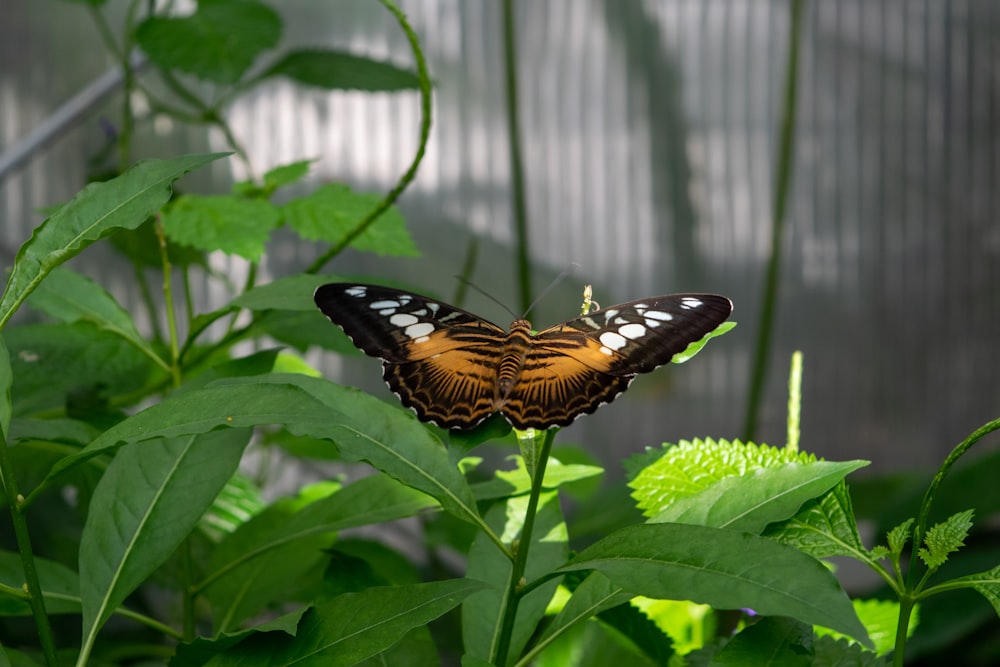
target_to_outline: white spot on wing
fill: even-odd
[[[404,330],[405,334],[410,338],[416,340],[416,339],[425,338],[434,331],[434,324],[427,322],[421,322],[407,326]],[[424,341],[416,341],[420,343]]]
[[[701,300],[693,297],[684,297],[681,301],[681,307],[687,309],[693,309],[702,307],[704,305]]]
[[[346,289],[345,292],[347,295],[358,298],[364,297],[366,293],[366,286],[355,286]]]
[[[404,313],[393,314],[389,319],[390,323],[396,326],[403,327],[407,327],[418,322],[418,318],[413,315]]]
[[[649,319],[665,321],[670,321],[673,319],[673,315],[669,313],[653,310],[651,310],[643,314],[645,318]]]
[[[621,311],[612,308],[604,312],[605,322],[608,322]]]
[[[439,304],[432,302],[427,302],[426,305],[430,310],[431,312],[436,314],[440,308]]]
[[[604,346],[613,350],[618,350],[624,347],[627,343],[626,338],[615,332],[606,331],[600,335],[599,340]]]
[[[401,304],[397,301],[391,300],[382,300],[373,302],[368,306],[372,309],[381,311],[385,309],[394,309],[398,308]]]
[[[621,326],[618,330],[619,333],[626,338],[632,340],[636,340],[642,337],[646,334],[646,327],[637,323],[631,323]]]

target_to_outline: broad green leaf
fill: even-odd
[[[206,667],[234,667],[252,664],[264,664],[274,667],[293,665],[297,667],[334,667],[354,665],[387,649],[414,628],[422,627],[457,606],[468,596],[483,588],[483,583],[470,580],[450,580],[407,586],[378,587],[355,593],[348,593],[318,605],[304,614],[295,638],[283,633],[261,633],[249,638],[207,663]]]
[[[787,519],[795,515],[805,502],[826,492],[841,481],[850,472],[866,465],[866,461],[835,462],[818,461],[804,464],[789,463],[776,467],[762,468],[744,476],[728,476],[709,486],[701,492],[680,498],[663,508],[649,523],[677,522],[731,528],[758,534],[770,523]]]
[[[252,261],[258,260],[263,253],[271,233],[279,224],[281,219],[279,209],[269,202],[261,199],[245,199],[232,196],[204,196],[184,195],[179,197],[164,211],[162,221],[165,234],[173,241],[205,251],[219,251],[240,256]]]
[[[297,182],[303,179],[308,173],[312,164],[316,160],[301,160],[273,168],[264,173],[263,182],[267,190],[272,191],[277,188]]]
[[[90,184],[36,228],[32,236],[19,250],[0,304],[0,330],[4,326],[23,301],[51,270],[77,254],[89,245],[119,229],[135,229],[167,202],[171,195],[171,184],[185,174],[224,155],[223,153],[184,156],[168,160],[147,160],[136,163],[123,174],[109,181]]]
[[[473,485],[473,490],[478,500],[500,498],[529,492],[531,488],[531,480],[525,467],[524,460],[521,456],[512,456],[507,459],[515,461],[516,466],[515,470],[497,470],[493,480]],[[564,484],[601,475],[604,471],[601,467],[578,464],[563,464],[556,459],[550,458],[547,464],[543,481],[543,489],[556,489]]]
[[[192,529],[237,467],[250,433],[248,429],[226,429],[207,434],[147,442],[122,449],[111,463],[96,490],[83,531],[79,554],[84,646],[90,647],[98,630],[116,607],[170,556]]]
[[[604,611],[628,602],[635,595],[617,586],[599,572],[591,572],[579,585],[553,621],[546,628],[537,641],[532,645],[531,656],[540,652],[574,626]]]
[[[280,310],[319,312],[313,297],[314,293],[319,286],[331,282],[337,282],[341,280],[340,276],[301,274],[276,279],[269,283],[257,286],[245,292],[231,302],[231,305],[255,311]],[[329,320],[323,318],[329,325]]]
[[[385,62],[344,52],[318,49],[314,50],[297,50],[288,53],[265,71],[264,77],[284,76],[300,83],[330,89],[395,92],[401,90],[414,90],[418,88],[419,80],[416,73]]]
[[[229,633],[219,633],[214,638],[200,637],[189,643],[181,643],[177,645],[176,652],[169,662],[170,667],[201,667],[216,655],[237,644],[247,638],[260,633],[282,633],[295,637],[302,617],[310,608],[303,607],[256,626]]]
[[[341,530],[404,518],[436,505],[433,499],[382,475],[372,475],[295,511],[287,503],[270,508],[241,527],[222,542],[212,555],[212,579],[224,573],[207,591],[209,598],[215,601],[217,631],[226,631],[287,590],[293,578],[326,556],[319,550],[328,546],[330,534]]]
[[[771,540],[732,530],[682,524],[647,524],[619,530],[584,550],[559,571],[598,570],[623,589],[655,598],[690,600],[725,609],[750,608],[763,615],[789,616],[805,623],[826,626],[870,644],[846,594],[828,569],[817,560],[797,550]]]
[[[279,15],[269,6],[250,0],[199,0],[195,14],[186,17],[172,18],[152,16],[141,23],[136,32],[136,40],[155,65],[166,70],[180,70],[204,80],[225,84],[235,84],[260,53],[277,45],[283,29]]]
[[[831,556],[849,556],[862,561],[866,560],[867,552],[860,538],[851,505],[851,500],[846,485],[842,482],[821,497],[807,502],[794,517],[785,521],[772,524],[763,531],[762,535],[794,547],[816,558],[823,558]]]
[[[50,614],[80,613],[80,586],[78,574],[62,564],[35,555],[34,559],[39,580],[45,599],[46,612]],[[10,551],[0,551],[0,583],[15,589],[22,589],[25,582],[24,572],[20,555]],[[0,616],[28,616],[32,613],[28,600],[0,594]]]
[[[289,225],[305,239],[338,243],[348,236],[382,200],[382,195],[373,193],[355,193],[347,185],[333,183],[320,187],[308,196],[292,200],[283,206],[283,211]],[[358,250],[374,252],[380,255],[414,257],[420,255],[406,227],[404,219],[394,205],[386,211],[358,237],[352,241],[351,246]]]
[[[17,418],[12,420],[8,442],[12,443],[18,440],[27,439],[71,443],[77,445],[84,445],[90,442],[100,433],[96,428],[85,422],[67,418],[40,419],[30,418]]]
[[[202,373],[185,382],[182,389],[186,391],[204,387],[213,382],[223,378],[256,376],[266,374],[274,371],[281,348],[273,348],[259,351],[242,358],[232,359],[216,365]]]
[[[3,332],[9,349],[14,381],[12,396],[14,415],[25,415],[48,409],[64,409],[71,400],[82,400],[88,405],[97,406],[107,398],[141,389],[157,377],[165,377],[163,371],[134,347],[123,345],[120,337],[98,329],[90,323],[81,322],[72,324],[42,324],[10,327]],[[91,418],[96,410],[85,410]]]
[[[462,520],[481,525],[470,488],[458,468],[449,461],[447,453],[438,440],[410,414],[355,389],[339,386],[321,379],[297,375],[270,375],[258,377],[220,380],[203,389],[177,394],[125,420],[108,430],[78,454],[68,457],[55,466],[49,477],[98,454],[111,451],[123,444],[158,437],[174,437],[206,432],[224,426],[235,427],[268,424],[284,424],[292,434],[332,440],[346,458],[367,461],[390,476],[437,499],[445,509]]]
[[[924,545],[918,551],[921,560],[930,568],[938,568],[946,562],[949,554],[954,552],[964,545],[964,540],[967,536],[973,524],[972,522],[973,510],[966,511],[953,515],[943,522],[935,524],[928,529],[924,538]]]
[[[29,305],[57,319],[70,323],[82,320],[92,323],[99,329],[109,332],[125,340],[160,365],[166,365],[139,332],[129,313],[102,287],[87,277],[64,267],[56,267],[28,299]]]
[[[4,335],[0,332],[0,439],[0,446],[8,446],[8,435],[10,431],[12,416],[11,389],[13,382],[13,373],[8,350],[5,341]]]
[[[506,593],[512,567],[510,559],[501,553],[494,543],[479,532],[468,553],[467,577],[490,584],[490,588],[468,598],[462,606],[462,622],[463,644],[468,654],[483,659],[490,657],[499,632],[501,605]],[[529,581],[548,573],[565,562],[568,552],[568,536],[557,492],[543,492],[540,498],[524,578]],[[559,578],[555,578],[534,590],[520,600],[510,645],[510,656],[518,655],[535,630],[558,584]],[[518,496],[494,505],[486,515],[486,521],[495,534],[506,544],[520,537],[529,498],[525,496]]]
[[[810,626],[790,618],[764,618],[742,630],[725,645],[714,657],[711,664],[720,667],[744,667],[748,665],[792,667],[809,667],[813,666],[813,632]]]
[[[795,462],[804,464],[814,462],[816,456],[803,452],[794,452],[765,445],[708,439],[683,440],[674,446],[665,445],[662,455],[635,475],[629,485],[634,491],[632,495],[637,501],[637,505],[647,517],[655,516],[665,508],[687,497],[699,494],[728,477],[741,477],[764,468]]]
[[[865,627],[874,645],[876,655],[882,656],[890,654],[894,647],[899,614],[899,602],[892,600],[880,600],[874,599],[864,600],[856,599],[851,601],[859,618]],[[907,632],[908,637],[912,636],[919,624],[919,614],[920,608],[919,605],[913,607],[909,621]],[[851,638],[826,628],[816,627],[815,632],[820,636],[831,636],[855,643]]]
[[[957,586],[969,586],[977,591],[990,602],[998,616],[1000,616],[1000,564],[990,570],[954,579],[948,582],[948,587],[953,588]]]

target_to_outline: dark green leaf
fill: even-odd
[[[252,261],[259,260],[272,231],[280,224],[280,211],[268,201],[259,199],[245,199],[232,196],[197,196],[185,195],[178,198],[164,211],[162,221],[165,233],[173,241],[205,251],[219,251],[240,256]]]
[[[339,89],[373,91],[385,91],[414,90],[418,88],[419,79],[415,73],[388,63],[343,52],[324,50],[299,50],[288,53],[268,69],[264,76],[284,76],[301,83],[329,89]]]
[[[50,614],[80,613],[80,587],[78,574],[62,564],[36,556],[34,558],[40,584],[45,598],[46,611]],[[8,551],[0,551],[0,583],[14,589],[22,589],[25,581],[25,577],[20,554]],[[0,616],[16,615],[25,616],[32,614],[28,600],[0,594]]]
[[[226,429],[207,434],[147,442],[122,449],[108,468],[94,494],[80,546],[80,572],[84,643],[88,643],[118,605],[170,556],[192,529],[237,467],[250,435],[249,429]]]
[[[135,326],[130,314],[102,287],[87,277],[64,267],[56,267],[28,299],[29,305],[53,317],[66,322],[86,321],[125,340],[152,360],[159,361],[159,357]]]
[[[206,664],[211,667],[233,667],[251,664],[264,664],[274,667],[293,665],[297,667],[334,667],[354,665],[387,649],[413,629],[423,626],[455,607],[468,596],[483,588],[483,583],[468,580],[452,580],[414,585],[372,588],[356,593],[348,593],[316,606],[304,615],[294,639],[285,634],[262,633],[248,639]]]
[[[764,618],[746,628],[729,641],[725,647],[715,655],[712,664],[721,667],[743,667],[747,665],[766,667],[811,667],[813,663],[813,646],[814,636],[810,626],[789,618]]]
[[[250,0],[200,0],[196,12],[190,16],[181,18],[167,18],[152,16],[141,23],[136,32],[136,40],[154,64],[164,69],[174,69],[191,74],[201,79],[226,84],[236,83],[260,53],[277,45],[282,29],[280,18],[274,10],[266,5]]]
[[[0,433],[3,439],[0,446],[8,446],[8,435],[10,431],[12,416],[11,390],[13,382],[13,373],[8,350],[2,333],[0,333]]]
[[[135,229],[167,202],[171,195],[171,184],[185,174],[224,155],[224,153],[185,156],[168,160],[147,160],[136,163],[123,174],[109,181],[89,184],[69,202],[36,228],[32,236],[19,250],[0,304],[0,329],[4,326],[22,302],[51,270],[77,254],[89,245],[119,229]]]
[[[319,188],[308,196],[290,201],[283,208],[288,224],[304,238],[335,243],[342,241],[382,201],[382,195],[370,193],[355,193],[348,186],[340,184],[329,184]],[[393,206],[386,211],[357,238],[351,244],[352,248],[384,255],[413,257],[419,254],[413,241],[397,208]]]
[[[156,222],[151,219],[133,230],[124,230],[113,235],[108,239],[113,247],[132,262],[141,266],[162,270],[162,258],[160,252],[160,242],[155,229]],[[204,253],[189,246],[179,244],[167,238],[167,256],[174,267],[199,266],[208,269],[207,261]]]
[[[818,560],[777,542],[737,531],[682,524],[647,524],[619,530],[584,550],[560,571],[598,570],[623,589],[655,598],[690,600],[726,609],[750,608],[763,615],[790,616],[803,622],[832,628],[870,644],[848,598],[833,575]]]
[[[794,547],[816,558],[823,558],[831,556],[848,556],[864,561],[867,553],[859,535],[846,485],[842,482],[821,497],[807,502],[793,518],[768,526],[762,535]]]

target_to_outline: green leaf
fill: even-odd
[[[57,319],[67,322],[86,321],[125,340],[152,360],[166,369],[166,365],[139,332],[134,323],[130,314],[115,300],[113,296],[89,278],[64,267],[58,267],[42,282],[28,300],[29,305]]]
[[[763,468],[742,476],[728,476],[708,486],[701,492],[681,498],[666,506],[649,523],[677,522],[732,528],[758,534],[770,523],[787,519],[795,515],[805,502],[826,492],[854,470],[867,465],[866,461],[836,462],[818,461],[804,464],[789,463],[776,467]]]
[[[272,191],[280,187],[295,183],[303,179],[308,173],[312,164],[316,160],[301,160],[273,168],[267,171],[263,176],[263,182],[265,187],[268,191]]]
[[[899,612],[899,603],[892,600],[882,600],[872,599],[864,600],[856,599],[852,602],[860,620],[866,628],[874,646],[876,655],[882,656],[890,654],[894,648]],[[911,637],[919,624],[919,606],[914,606],[910,616],[907,632],[907,637]],[[856,643],[853,639],[835,631],[820,627],[815,627],[817,635],[844,639],[852,643]]]
[[[899,525],[890,530],[887,535],[887,542],[890,552],[898,556],[902,551],[912,534],[912,527],[915,521],[915,518],[910,518]]]
[[[813,645],[813,651],[814,655],[812,665],[816,667],[888,667],[891,663],[890,657],[880,657],[873,652],[852,641],[850,642],[830,636],[824,634],[815,638]]]
[[[490,584],[490,588],[468,598],[462,606],[462,624],[463,644],[468,654],[483,659],[489,658],[500,624],[500,614],[512,568],[511,560],[501,553],[483,533],[478,533],[468,553],[467,577]],[[557,566],[565,563],[568,552],[568,535],[557,492],[543,492],[540,498],[524,577],[529,581],[548,573]],[[517,656],[535,630],[558,584],[559,578],[555,578],[532,591],[520,600],[509,650],[510,655]],[[520,536],[529,499],[527,496],[519,496],[494,505],[486,515],[486,521],[495,534],[500,535],[503,542],[509,543]]]
[[[255,311],[280,310],[319,312],[312,295],[318,287],[329,282],[336,282],[340,280],[338,276],[299,274],[274,280],[269,283],[253,287],[232,301],[231,305]],[[324,319],[329,325],[329,320]]]
[[[237,467],[250,434],[248,429],[218,431],[209,434],[154,441],[122,449],[109,466],[94,494],[80,544],[80,571],[84,646],[90,646],[98,630],[116,607],[170,556],[192,529]]]
[[[546,628],[532,648],[533,653],[541,651],[571,628],[595,615],[628,602],[635,595],[614,584],[606,577],[599,572],[592,572],[579,585],[553,621]]]
[[[931,569],[936,569],[946,562],[949,554],[956,551],[964,545],[964,540],[967,536],[973,524],[971,520],[975,510],[966,510],[950,517],[942,523],[935,524],[928,529],[924,539],[925,547],[920,548],[918,553],[922,561]]]
[[[805,452],[793,452],[786,449],[736,441],[708,439],[682,440],[676,446],[665,445],[661,456],[652,461],[646,453],[641,460],[650,462],[635,475],[629,484],[639,507],[647,517],[652,517],[680,500],[700,494],[728,477],[743,477],[768,467],[776,467],[788,463],[808,464],[816,461],[816,457]]]
[[[846,484],[840,483],[821,497],[807,502],[794,517],[786,521],[770,525],[761,535],[794,547],[816,558],[835,556],[847,556],[864,561],[868,553],[862,542],[856,525]]]
[[[265,509],[266,505],[259,487],[249,478],[238,472],[227,480],[224,486],[213,501],[211,506],[199,520],[198,527],[214,542],[218,542]]]
[[[329,184],[319,188],[308,196],[290,201],[282,208],[288,224],[304,238],[310,240],[320,240],[335,244],[347,237],[357,226],[382,200],[382,195],[373,193],[355,193],[348,186],[341,184]],[[406,228],[404,219],[394,205],[386,211],[358,237],[350,245],[357,250],[374,252],[380,255],[414,257],[419,255],[415,243]]]
[[[811,667],[813,663],[813,633],[810,626],[790,618],[764,618],[746,628],[730,640],[722,650],[715,654],[712,665],[722,667],[742,667],[749,665],[792,667]]]
[[[3,296],[0,300],[0,329],[4,326],[23,301],[51,270],[77,254],[89,245],[119,229],[135,229],[167,202],[171,195],[171,183],[187,173],[226,154],[217,153],[185,156],[168,160],[149,160],[138,162],[120,176],[109,181],[89,185],[35,229],[33,235],[19,250]]]
[[[321,379],[297,375],[276,375],[221,380],[204,389],[177,394],[130,417],[105,432],[82,451],[59,462],[50,473],[49,479],[70,467],[99,454],[109,452],[124,444],[156,437],[175,437],[207,432],[223,426],[235,427],[284,423],[292,434],[332,440],[347,459],[367,461],[390,476],[437,499],[443,508],[464,521],[482,525],[471,490],[462,474],[449,459],[445,448],[412,415],[353,388],[342,387]]]
[[[334,667],[354,665],[387,649],[413,629],[421,627],[455,607],[470,595],[482,589],[483,583],[468,580],[450,580],[423,584],[372,588],[356,593],[348,593],[318,605],[303,616],[295,638],[283,633],[259,633],[208,662],[206,667],[234,667],[252,664],[264,664],[274,667],[294,664],[298,667]]]
[[[417,90],[419,82],[416,73],[389,63],[338,51],[313,49],[291,51],[265,71],[264,77],[284,76],[300,83],[330,89],[395,92],[401,90]]]
[[[350,528],[390,521],[411,516],[436,504],[431,498],[382,475],[371,475],[301,508],[282,503],[272,507],[245,524],[223,541],[213,553],[210,578],[214,579],[221,573],[226,574],[206,590],[214,604],[217,631],[225,631],[261,609],[265,604],[281,597],[301,574],[326,557],[321,550],[328,546],[330,534]]]
[[[1000,564],[990,570],[954,579],[948,582],[949,588],[967,585],[974,589],[986,598],[993,607],[997,615],[1000,616]]]
[[[302,607],[272,620],[253,627],[229,633],[217,633],[213,638],[199,637],[189,643],[178,644],[175,655],[169,662],[170,667],[201,667],[218,654],[246,639],[260,633],[283,633],[290,636],[295,636],[302,617],[310,608]]]
[[[531,480],[525,467],[524,460],[521,456],[511,456],[507,459],[515,461],[516,469],[507,471],[497,469],[494,479],[473,485],[473,490],[478,500],[500,498],[529,492],[531,488]],[[554,458],[550,458],[545,471],[543,482],[543,489],[555,489],[578,480],[591,478],[603,474],[603,469],[599,467],[579,464],[566,465]]]
[[[136,266],[152,268],[158,272],[162,270],[163,263],[160,246],[160,240],[156,230],[156,220],[150,219],[133,230],[123,230],[111,236],[108,240],[117,251]],[[166,238],[166,252],[171,265],[176,268],[186,268],[192,266],[199,266],[209,272],[206,254],[189,246],[178,244]]]
[[[232,84],[238,81],[260,53],[277,45],[282,29],[280,17],[271,7],[251,0],[199,0],[195,14],[181,18],[167,18],[152,16],[141,23],[136,32],[136,40],[154,64],[163,69],[174,69],[191,74],[201,79],[224,84]]]
[[[671,363],[680,364],[686,362],[695,356],[711,339],[725,334],[737,326],[737,322],[733,321],[728,321],[721,324],[715,329],[706,334],[701,339],[692,342],[681,352],[675,355],[671,359]]]
[[[50,614],[80,614],[80,586],[78,574],[60,563],[36,556],[34,558],[39,580],[45,599],[46,612]],[[14,589],[23,589],[25,577],[21,559],[18,553],[7,551],[0,551],[0,583]],[[32,614],[29,602],[25,599],[16,598],[9,595],[0,595],[0,616],[27,616]]]
[[[123,345],[120,337],[97,329],[93,324],[80,322],[72,324],[45,324],[10,327],[4,334],[11,353],[10,358],[14,377],[13,408],[15,415],[30,414],[41,410],[66,407],[68,397],[78,394],[98,403],[103,397],[119,395],[137,390],[164,373],[134,347]]]
[[[177,198],[163,213],[162,222],[165,234],[173,241],[205,251],[219,251],[240,256],[251,261],[257,261],[263,253],[271,233],[279,224],[281,219],[279,209],[264,199],[245,199],[232,196],[202,196],[184,195]]]
[[[731,530],[681,524],[648,524],[621,529],[590,546],[559,571],[598,570],[618,586],[648,597],[689,600],[727,609],[751,608],[763,615],[789,616],[806,623],[829,627],[869,643],[848,598],[834,577],[823,564],[795,549],[761,537]]]

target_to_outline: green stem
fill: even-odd
[[[792,176],[792,159],[796,122],[797,96],[797,85],[803,4],[803,0],[791,0],[791,19],[789,23],[789,52],[786,71],[778,166],[771,239],[771,247],[757,336],[753,367],[748,394],[748,401],[743,430],[743,441],[748,442],[755,439],[757,421],[762,399],[770,353],[782,256],[782,242]]]
[[[418,39],[402,11],[390,0],[379,0],[394,15],[409,41],[416,63],[419,89],[421,98],[421,113],[422,117],[418,149],[410,166],[400,179],[397,184],[375,208],[347,235],[318,258],[306,269],[305,274],[317,274],[323,266],[347,247],[384,213],[388,210],[414,179],[418,168],[425,154],[432,122],[431,85],[427,67]]]
[[[180,386],[181,382],[179,359],[179,339],[172,295],[171,274],[171,266],[167,250],[167,243],[158,213],[154,222],[161,258],[163,274],[163,285],[169,337],[170,357],[170,371],[174,388]]]
[[[50,667],[58,667],[58,660],[50,621],[45,609],[43,594],[40,584],[26,520],[23,510],[23,497],[20,495],[10,461],[6,439],[6,434],[0,431],[0,471],[11,514],[16,540],[24,573],[26,591],[46,664]]]
[[[915,602],[908,594],[900,597],[900,603],[899,614],[897,622],[896,636],[893,655],[893,663],[894,667],[903,667],[905,655],[905,647],[907,639],[907,631]]]
[[[537,458],[537,466],[532,477],[532,486],[523,526],[516,548],[510,576],[504,597],[500,632],[495,638],[494,644],[491,650],[492,662],[499,667],[503,667],[506,663],[515,620],[519,603],[523,594],[522,587],[537,509],[543,485],[545,471],[553,442],[558,429],[548,429],[544,435],[544,440]],[[526,468],[531,469],[526,462]]]
[[[521,150],[521,130],[519,120],[515,24],[514,13],[514,0],[503,0],[503,37],[506,93],[506,113],[508,124],[509,151],[511,164],[511,181],[517,257],[517,269],[520,312],[526,313],[532,302],[531,293],[531,274],[524,172]]]

